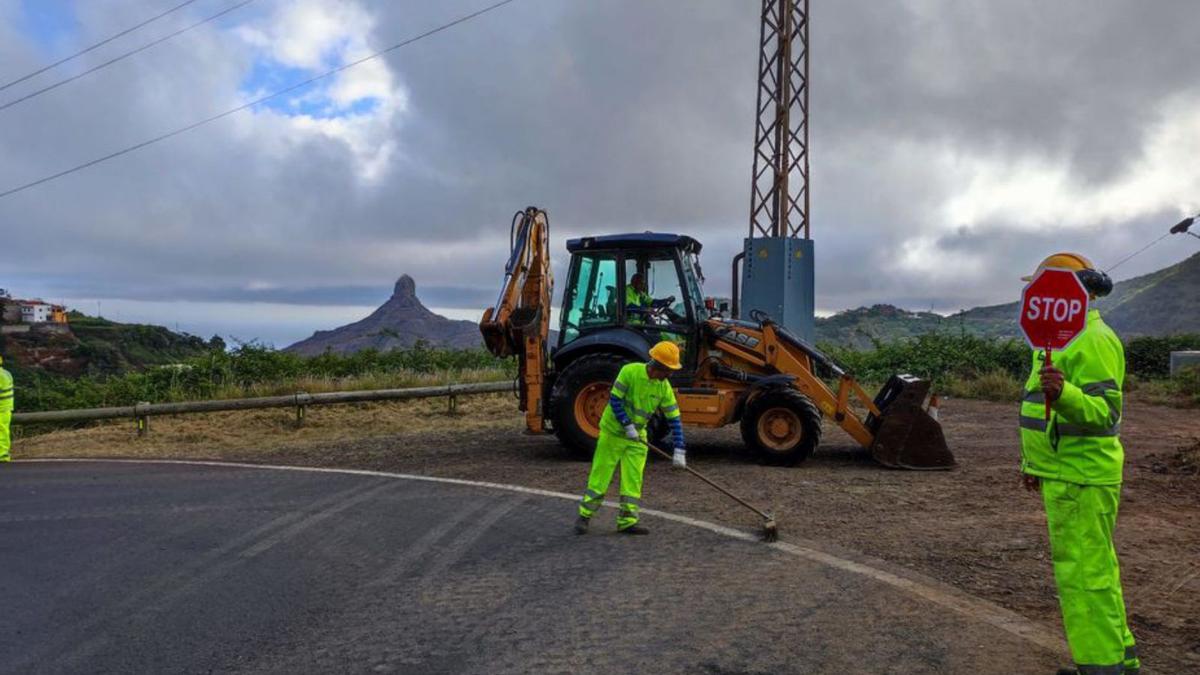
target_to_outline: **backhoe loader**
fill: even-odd
[[[514,215],[504,282],[495,306],[486,310],[479,325],[487,348],[498,357],[518,357],[520,402],[529,433],[554,432],[564,446],[590,456],[612,383],[624,363],[647,360],[649,347],[663,339],[677,342],[684,356],[684,368],[671,377],[685,425],[714,428],[738,422],[744,442],[767,464],[793,465],[808,458],[820,444],[823,417],[834,421],[884,466],[911,469],[948,469],[955,463],[938,422],[924,409],[930,383],[907,375],[894,375],[873,398],[839,365],[761,312],[744,320],[726,317],[701,292],[700,242],[685,235],[649,233],[581,237],[566,242],[571,257],[555,345],[549,346],[553,281],[550,262],[548,217],[541,209],[530,207]],[[650,425],[653,436],[666,435],[666,426],[659,419]],[[653,302],[634,302],[648,294]]]

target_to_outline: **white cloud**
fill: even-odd
[[[288,148],[301,149],[306,139],[316,135],[341,142],[353,154],[357,174],[365,181],[376,184],[385,176],[398,148],[396,122],[408,108],[408,97],[384,59],[374,59],[339,73],[310,89],[257,112],[269,125],[290,130],[293,136]],[[265,72],[299,70],[310,76],[361,59],[375,51],[369,40],[375,29],[376,19],[357,2],[345,0],[300,0],[278,4],[263,26],[242,28],[235,32],[260,55],[256,67]],[[279,84],[269,80],[272,87],[257,86],[246,98],[260,96]]]
[[[1178,97],[1159,108],[1139,154],[1111,179],[1100,183],[1089,182],[1071,170],[1068,159],[1041,155],[961,157],[950,151],[939,159],[944,166],[961,166],[962,191],[947,201],[941,214],[946,227],[968,226],[1000,221],[1015,229],[1038,230],[1048,227],[1087,228],[1127,221],[1161,212],[1165,208],[1178,208],[1181,213],[1195,211],[1200,205],[1200,98],[1194,96]]]

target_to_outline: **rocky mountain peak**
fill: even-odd
[[[403,274],[396,282],[394,287],[393,298],[412,300],[416,300],[416,287],[414,279],[407,274]]]
[[[286,348],[287,351],[307,355],[316,355],[328,351],[345,354],[367,349],[383,351],[410,347],[419,340],[432,346],[460,348],[478,348],[483,343],[478,328],[474,321],[458,321],[447,319],[426,308],[417,297],[415,279],[404,273],[395,283],[392,296],[368,316],[356,322],[330,330],[318,331],[312,336]]]

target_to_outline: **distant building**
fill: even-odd
[[[3,322],[15,322],[13,319],[25,324],[43,324],[47,323],[62,324],[68,324],[66,309],[64,306],[47,303],[40,300],[5,300],[3,312]]]
[[[38,302],[26,302],[20,304],[21,318],[22,323],[27,323],[31,324],[40,323],[47,323],[50,319],[50,305]]]

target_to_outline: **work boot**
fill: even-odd
[[[1081,675],[1081,671],[1076,668],[1063,667],[1057,670],[1056,675]],[[1140,668],[1131,668],[1125,667],[1123,670],[1123,675],[1140,675]]]
[[[574,526],[574,530],[577,535],[582,535],[587,534],[590,522],[590,519],[581,515],[580,515],[575,522]]]
[[[622,529],[618,529],[618,533],[632,535],[645,535],[649,534],[649,530],[643,526],[636,524]]]

